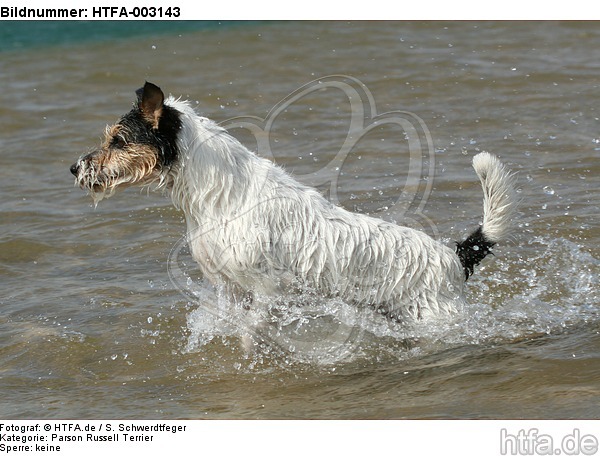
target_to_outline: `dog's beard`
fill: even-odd
[[[89,166],[85,167],[80,167],[80,171],[78,175],[75,179],[75,185],[87,191],[92,198],[95,207],[103,199],[112,196],[120,185],[118,177],[109,175],[103,171],[97,171],[94,166]]]
[[[158,188],[168,187],[168,182],[167,175],[156,169],[146,170],[140,170],[136,173],[125,173],[121,170],[114,171],[106,168],[99,171],[93,166],[81,167],[78,175],[75,179],[75,185],[87,191],[93,201],[94,206],[97,206],[99,202],[112,196],[117,192],[133,186],[138,186],[142,188],[148,188],[154,185]]]

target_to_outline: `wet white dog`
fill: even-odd
[[[339,296],[347,302],[371,307],[393,319],[403,321],[453,313],[463,304],[464,283],[492,246],[507,235],[516,206],[513,177],[495,157],[485,152],[474,157],[473,164],[484,191],[483,224],[453,250],[419,231],[348,211],[329,202],[317,191],[298,182],[278,166],[250,151],[213,121],[197,115],[188,102],[165,98],[161,89],[149,82],[137,92],[137,101],[133,109],[107,130],[104,145],[81,158],[70,168],[78,185],[89,191],[96,202],[127,186],[154,184],[169,191],[175,206],[185,213],[190,248],[204,275],[215,284],[224,286],[235,299],[244,300],[250,305],[254,294],[276,295],[307,287],[326,296]]]

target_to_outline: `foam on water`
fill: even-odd
[[[469,284],[469,305],[457,317],[402,325],[392,322],[368,308],[357,308],[338,299],[324,299],[309,291],[300,296],[271,298],[258,296],[249,309],[226,299],[220,291],[213,289],[205,282],[195,282],[188,277],[188,290],[193,292],[197,306],[187,317],[189,335],[184,352],[202,351],[210,342],[242,345],[245,358],[275,357],[287,364],[294,362],[327,365],[372,357],[389,356],[400,359],[428,354],[453,347],[472,344],[505,343],[555,333],[597,319],[599,315],[597,281],[600,262],[578,245],[568,240],[533,237],[527,245],[528,257],[496,259],[495,272],[480,271]]]

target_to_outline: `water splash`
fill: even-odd
[[[358,308],[335,298],[325,299],[308,290],[300,296],[286,297],[257,297],[250,310],[225,298],[221,290],[212,288],[206,283],[194,288],[197,307],[187,315],[189,333],[185,353],[206,350],[210,343],[244,348],[237,352],[244,358],[253,360],[251,366],[262,364],[266,356],[282,366],[297,363],[326,366],[366,359],[385,357],[403,359],[421,356],[454,347],[474,344],[503,343],[555,333],[599,318],[597,279],[600,268],[600,262],[581,246],[568,240],[533,237],[527,246],[527,256],[497,259],[493,272],[482,271],[469,284],[469,305],[456,317],[404,325],[392,322],[368,308]]]

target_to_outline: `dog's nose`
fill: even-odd
[[[70,170],[71,173],[76,176],[78,173],[79,166],[78,163],[74,163],[76,164],[71,165]]]

